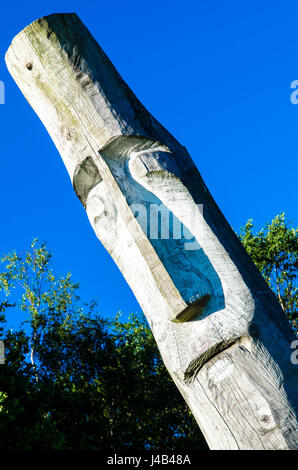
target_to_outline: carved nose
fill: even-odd
[[[211,297],[209,294],[207,294],[199,298],[189,305],[181,312],[172,321],[176,323],[181,323],[190,321],[201,314],[204,308],[207,304],[209,301]]]

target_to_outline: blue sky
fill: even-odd
[[[2,223],[0,234],[0,249],[1,255],[13,248],[23,252],[35,236],[46,243],[55,255],[54,266],[58,275],[71,271],[75,280],[81,283],[82,299],[98,298],[100,311],[106,316],[113,315],[120,309],[126,314],[140,309],[133,295],[118,269],[93,233],[84,210],[74,192],[61,159],[46,130],[26,101],[6,70],[4,55],[13,37],[28,24],[42,16],[58,12],[76,12],[92,33],[130,87],[153,115],[188,149],[212,194],[235,231],[251,217],[258,228],[284,210],[289,220],[298,225],[297,202],[298,148],[298,106],[291,103],[291,82],[298,79],[298,3],[289,1],[172,1],[126,2],[54,1],[8,2],[1,5],[0,52],[0,79],[5,85],[5,104],[0,106],[1,152],[1,179],[0,192]]]

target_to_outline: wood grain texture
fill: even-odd
[[[298,442],[297,415],[297,367],[290,362],[292,335],[287,321],[275,297],[260,275],[214,201],[186,149],[148,113],[122,79],[97,43],[75,14],[55,14],[35,21],[15,37],[6,55],[8,69],[24,95],[44,124],[62,157],[78,196],[85,208],[93,229],[116,263],[133,291],[148,320],[167,369],[193,413],[211,449],[295,449]],[[165,224],[159,229],[158,217],[164,218]],[[163,236],[162,230],[168,230],[169,237]],[[171,214],[171,223],[167,224],[167,214]],[[176,234],[182,226],[184,236]]]

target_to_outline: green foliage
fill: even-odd
[[[252,219],[248,221],[240,233],[240,239],[254,262],[260,271],[266,281],[277,297],[295,332],[298,333],[298,278],[297,274],[298,262],[298,228],[294,229],[286,222],[285,214],[283,213],[274,218],[271,223],[266,224],[265,228],[254,234],[253,231],[254,227]]]
[[[205,442],[191,414],[163,364],[150,329],[145,320],[133,315],[124,323],[118,314],[113,320],[106,321],[98,314],[96,302],[82,303],[79,297],[79,284],[73,282],[70,274],[58,278],[52,271],[52,256],[44,245],[34,240],[28,252],[21,255],[13,251],[2,258],[3,269],[0,275],[0,340],[4,340],[6,356],[5,364],[0,366],[0,449],[128,449],[166,449],[170,451],[207,448]],[[298,229],[293,229],[286,223],[284,214],[280,214],[262,230],[254,234],[252,220],[248,221],[239,236],[246,249],[270,286],[276,294],[295,331],[297,331],[297,310],[298,294],[297,279],[298,247]],[[15,315],[16,308],[26,318],[16,330],[7,329],[6,316]]]
[[[151,331],[145,321],[134,315],[126,322],[121,322],[119,316],[110,321],[103,320],[97,312],[96,303],[81,304],[78,294],[79,285],[73,283],[69,274],[64,277],[56,278],[51,269],[51,254],[35,240],[27,253],[21,256],[13,252],[3,258],[4,269],[0,276],[1,289],[3,297],[2,312],[12,312],[7,298],[14,298],[16,306],[28,314],[28,320],[16,332],[3,328],[0,338],[4,340],[6,351],[6,364],[1,366],[0,389],[0,447],[14,449],[77,449],[164,448],[175,450],[190,448],[206,448],[205,442],[183,400],[164,367],[154,341]],[[2,313],[2,325],[6,320]]]

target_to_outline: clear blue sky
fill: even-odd
[[[297,227],[298,123],[298,106],[290,102],[290,83],[298,78],[298,1],[194,1],[93,1],[29,1],[2,2],[0,37],[0,80],[5,83],[6,103],[0,107],[1,151],[1,182],[0,189],[1,213],[0,250],[1,254],[13,248],[24,252],[33,237],[40,237],[56,255],[54,265],[57,273],[73,272],[73,279],[81,282],[81,294],[84,299],[97,298],[103,315],[114,315],[119,308],[126,314],[140,309],[132,293],[113,262],[93,233],[84,210],[74,192],[61,159],[45,129],[5,69],[4,55],[13,37],[28,24],[42,16],[58,12],[76,12],[90,30],[128,84],[147,108],[188,149],[212,194],[235,231],[249,218],[253,218],[258,228],[283,210]]]

